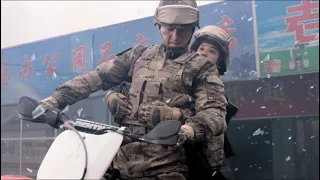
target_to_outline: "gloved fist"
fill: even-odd
[[[59,105],[57,99],[51,96],[49,97],[48,97],[40,101],[40,103],[43,107],[44,106],[45,109],[54,108],[59,108]]]
[[[120,179],[121,175],[119,170],[114,168],[108,168],[107,171],[103,176],[104,179],[107,180],[116,180]]]
[[[131,113],[131,109],[132,107],[128,102],[126,97],[120,93],[114,92],[115,91],[110,91],[110,92],[106,94],[106,101],[110,111],[114,118],[121,119],[122,119],[126,116]]]
[[[170,107],[164,103],[159,101],[155,101],[150,105],[141,105],[139,111],[138,115],[140,120],[143,121],[147,122],[151,121],[153,125],[157,125],[160,122],[166,120],[179,120],[181,116],[181,113],[179,108]]]
[[[184,144],[185,141],[190,139],[190,140],[194,139],[195,135],[194,131],[192,127],[188,125],[182,125],[179,134],[178,132],[179,138],[178,136],[178,141],[177,145],[181,145]]]

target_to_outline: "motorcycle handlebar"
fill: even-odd
[[[18,109],[19,115],[21,119],[37,123],[44,123],[49,125],[57,129],[63,124],[63,116],[65,116],[68,122],[75,122],[71,124],[77,129],[77,123],[79,128],[88,128],[85,124],[90,125],[91,129],[96,131],[100,131],[104,133],[108,130],[121,134],[128,137],[134,141],[140,141],[148,143],[166,145],[173,145],[177,144],[178,140],[178,135],[181,126],[181,122],[176,120],[169,120],[163,121],[157,124],[149,133],[142,136],[138,136],[128,131],[122,127],[117,127],[103,124],[84,120],[77,119],[73,121],[66,115],[60,110],[55,108],[50,108],[29,97],[25,96],[19,99]],[[93,128],[99,126],[101,127],[98,130]],[[79,126],[79,122],[81,125],[81,121],[85,126]]]

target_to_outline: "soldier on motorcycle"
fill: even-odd
[[[216,26],[207,26],[199,30],[194,33],[195,40],[191,46],[191,51],[211,60],[217,64],[218,70],[221,76],[223,75],[227,69],[229,62],[229,49],[228,47],[230,38],[226,32],[222,29]],[[182,120],[182,123],[184,123],[182,117],[190,117],[195,115],[194,100],[191,96],[185,95],[177,97],[167,104],[163,103],[158,103],[158,105],[154,107],[153,113],[160,111],[159,115],[163,117],[172,114],[177,114],[169,118],[171,119],[178,120]],[[116,123],[120,122],[126,113],[130,112],[130,106],[127,101],[131,84],[127,82],[123,82],[122,84],[118,86],[113,88],[107,93],[106,97],[106,101],[110,111],[113,116]],[[211,156],[216,158],[218,163],[216,163],[215,169],[219,169],[222,163],[221,164],[222,157],[221,159],[222,154],[218,154],[215,156]],[[224,137],[222,135],[218,137],[217,149],[223,149],[223,143]],[[195,162],[189,162],[189,171],[193,171],[192,163],[195,167],[200,165]],[[198,173],[194,176],[199,176],[198,172],[192,172],[192,176],[196,173]],[[200,178],[194,177],[195,180]],[[194,154],[187,154],[191,156]],[[157,117],[154,114],[153,117]],[[227,168],[224,167],[223,170]]]
[[[201,139],[204,143],[203,151],[213,168],[219,163],[211,157],[217,154],[223,155],[223,149],[217,149],[217,138],[225,132],[227,127],[225,120],[227,102],[222,81],[220,79],[218,70],[215,63],[195,53],[188,53],[188,46],[192,37],[195,27],[199,27],[199,12],[196,1],[172,1],[162,0],[155,14],[155,24],[159,26],[159,31],[163,41],[161,45],[146,46],[137,46],[110,61],[100,64],[96,69],[84,75],[80,75],[71,80],[64,83],[57,87],[53,95],[41,101],[45,105],[61,109],[76,102],[86,98],[91,94],[99,90],[107,90],[126,81],[131,82],[128,98],[121,102],[125,109],[131,110],[123,114],[123,120],[119,123],[135,133],[140,134],[145,134],[161,121],[178,117],[184,121],[180,133],[179,143],[183,144],[187,139]],[[133,142],[122,146],[113,161],[114,167],[121,170],[122,179],[187,179],[187,169],[185,156],[185,150],[182,146],[168,147],[160,145],[137,142]],[[184,116],[178,108],[168,106],[173,99],[184,95],[193,97],[195,101],[195,116]],[[168,115],[155,107],[160,105],[173,110]]]

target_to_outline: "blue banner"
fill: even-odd
[[[201,28],[205,25],[216,25],[221,27],[228,33],[231,38],[229,49],[231,50],[230,63],[228,71],[222,78],[223,80],[246,79],[257,78],[256,61],[255,54],[254,35],[253,24],[252,3],[243,1],[227,1],[223,2],[215,3],[200,7],[201,17],[200,15]]]
[[[28,95],[38,100],[51,95],[56,87],[63,82],[71,79],[79,74],[83,74],[92,70],[99,64],[112,58],[118,53],[133,46],[141,44],[147,45],[160,44],[162,40],[157,26],[153,26],[154,20],[153,16],[136,20],[104,27],[55,38],[1,50],[1,94],[1,104],[16,103],[21,96]],[[230,67],[227,73],[223,78],[224,80],[241,79],[255,77],[256,67],[254,49],[254,42],[252,18],[252,4],[249,2],[234,2],[232,1],[215,3],[200,7],[201,17],[201,27],[208,25],[217,25],[223,28],[231,36],[230,49],[231,47]]]
[[[93,69],[91,55],[93,30],[88,31],[38,42],[24,45],[17,47],[1,50],[1,104],[16,103],[21,96],[27,95],[36,99],[40,99],[52,94],[55,88],[61,83],[73,78],[77,75]]]

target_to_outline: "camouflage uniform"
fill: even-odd
[[[218,155],[222,158],[224,150],[220,150],[217,145],[219,135],[223,134],[227,128],[225,120],[227,102],[224,90],[224,85],[220,79],[216,65],[212,62],[194,53],[185,53],[175,58],[171,59],[167,58],[168,50],[166,46],[162,44],[161,46],[154,45],[149,47],[141,46],[137,46],[114,59],[99,65],[95,70],[83,75],[79,75],[57,87],[52,97],[47,98],[43,101],[49,102],[57,107],[62,108],[67,105],[71,105],[83,99],[87,98],[90,94],[102,89],[106,91],[113,87],[131,79],[132,84],[129,91],[129,96],[128,100],[132,106],[131,114],[126,117],[122,123],[137,133],[146,133],[156,125],[151,122],[140,121],[139,116],[139,108],[143,105],[149,104],[157,100],[168,104],[174,97],[186,94],[195,99],[195,116],[186,118],[185,124],[191,126],[194,131],[196,136],[199,134],[205,134],[204,153],[212,160],[210,164],[215,165],[218,161],[211,157]],[[121,174],[124,179],[186,179],[187,167],[185,163],[185,152],[183,147],[170,147],[159,145],[134,142],[122,146],[114,159],[114,168],[121,169]],[[190,1],[179,1],[177,2],[184,3]]]
[[[180,117],[175,119],[174,118],[171,120],[179,120],[184,124],[186,120],[190,117],[194,116],[195,114],[194,100],[190,95],[186,94],[182,94],[181,96],[177,96],[175,97],[169,102],[166,104],[170,107],[174,107],[179,109],[178,110],[182,113],[180,113]],[[120,93],[121,94],[127,98],[129,98],[129,90],[131,86],[131,83],[127,82],[123,82],[119,85],[114,87],[113,86],[110,90],[106,95],[107,106],[108,104],[108,100],[113,97],[108,97],[108,95],[112,92]],[[120,125],[123,119],[124,118],[119,118],[116,114],[114,117],[114,121],[118,124]]]
[[[225,116],[227,102],[224,93],[224,86],[220,78],[215,64],[195,54],[185,54],[174,60],[165,60],[165,68],[156,71],[150,67],[151,63],[158,60],[153,56],[163,57],[163,50],[158,46],[152,46],[148,48],[139,46],[119,57],[114,60],[99,65],[96,70],[84,75],[79,76],[58,86],[53,96],[58,101],[61,109],[66,105],[71,105],[81,100],[86,98],[91,94],[101,89],[106,90],[114,86],[118,85],[129,77],[132,77],[132,83],[136,86],[131,86],[129,100],[133,106],[133,110],[131,115],[127,117],[124,123],[146,127],[151,129],[154,126],[150,123],[142,124],[136,115],[140,105],[144,103],[149,103],[155,100],[160,100],[165,103],[170,99],[178,95],[185,93],[195,98],[195,107],[196,115],[189,119],[188,118],[186,123],[191,125],[196,132],[205,132],[206,136],[206,145],[204,151],[211,160],[210,164],[215,165],[222,159],[224,150],[220,149],[221,145],[217,145],[218,140],[226,129]],[[153,145],[142,143],[131,143],[122,147],[114,161],[115,167],[121,169],[122,173],[126,174],[130,177],[143,177],[156,175],[162,173],[171,172],[173,168],[178,172],[188,171],[185,165],[184,151],[182,147],[175,148],[158,145]],[[140,95],[142,84],[141,80],[147,81],[148,86],[146,86],[142,103],[135,103]],[[163,93],[159,95],[159,89],[161,83]],[[136,56],[144,50],[144,52],[140,58]],[[152,76],[150,72],[157,73],[157,76]],[[222,158],[211,157],[216,154]],[[223,143],[223,138],[219,141]]]

